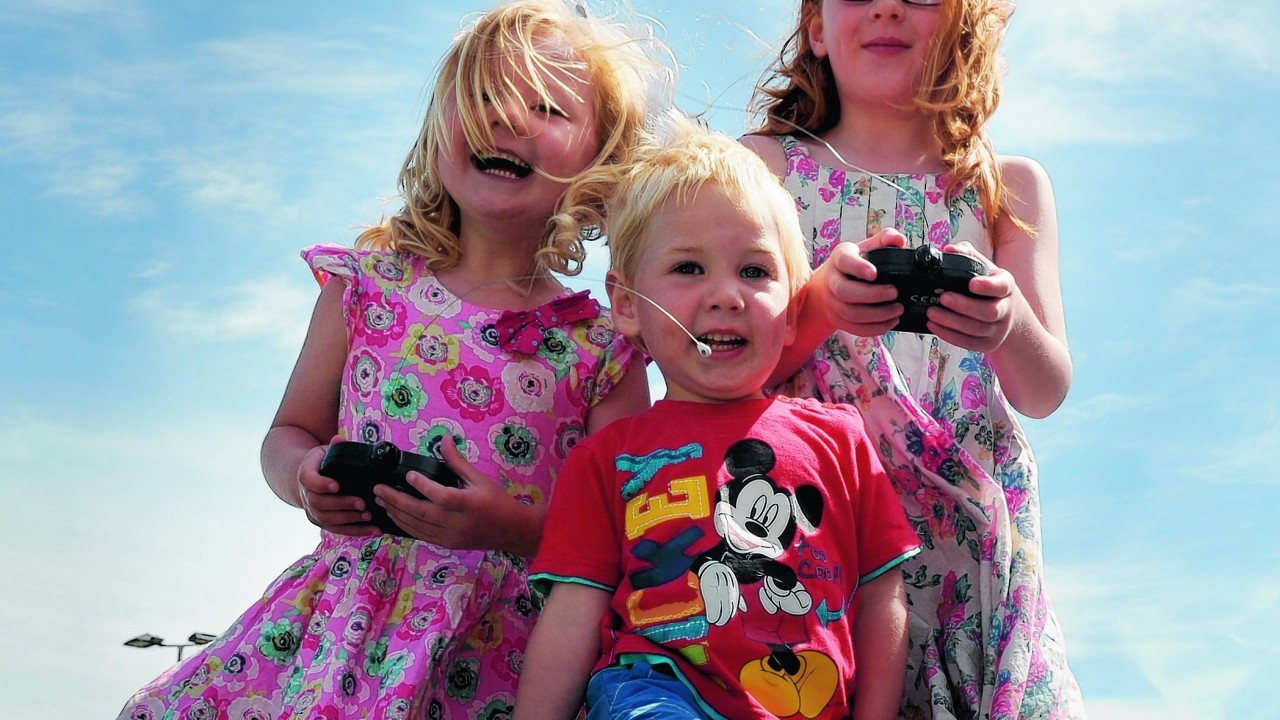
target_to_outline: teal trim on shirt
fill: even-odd
[[[891,560],[887,563],[869,573],[864,575],[859,578],[859,584],[865,583],[875,579],[891,569],[899,565],[918,554],[923,550],[919,546]]]
[[[549,594],[551,585],[555,583],[574,584],[595,588],[612,595],[616,592],[617,588],[572,576],[564,576],[547,573],[539,573],[530,576],[529,581],[535,590],[544,596]]]

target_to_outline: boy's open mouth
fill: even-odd
[[[530,166],[515,156],[507,154],[495,154],[497,155],[484,156],[472,155],[472,161],[475,167],[482,172],[515,179],[522,179],[528,176],[533,170]]]
[[[698,336],[698,340],[703,343],[712,348],[713,351],[720,351],[729,350],[746,345],[748,340],[739,336],[715,333],[709,333],[704,335]]]

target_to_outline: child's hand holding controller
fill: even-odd
[[[339,493],[339,482],[319,473],[320,464],[330,446],[344,439],[336,435],[328,445],[316,446],[305,454],[298,470],[298,492],[302,508],[311,522],[321,528],[339,534],[358,536],[378,534],[382,531],[370,524],[371,516],[360,497]]]
[[[809,295],[809,300],[823,303],[823,314],[832,327],[858,336],[869,337],[883,335],[896,325],[903,311],[902,304],[894,302],[898,291],[891,285],[873,284],[877,268],[863,256],[868,251],[885,247],[900,248],[906,245],[906,237],[894,229],[886,229],[859,243],[840,242],[832,251],[828,259],[815,272],[808,285],[820,291]]]
[[[529,557],[533,555],[541,538],[541,528],[546,509],[525,504],[508,494],[501,483],[486,476],[465,460],[451,440],[439,444],[445,463],[461,478],[458,487],[449,487],[431,480],[416,472],[407,473],[406,480],[426,498],[418,499],[385,485],[376,485],[373,490],[377,502],[407,535],[443,547],[454,549],[499,549]]]
[[[929,326],[940,339],[966,349],[989,353],[999,348],[1011,333],[1017,316],[1016,309],[1020,307],[1031,310],[1026,301],[1018,302],[1020,295],[1016,281],[1011,273],[988,260],[967,241],[944,247],[944,252],[960,253],[976,260],[986,268],[986,274],[978,276],[968,282],[968,295],[955,292],[945,292],[940,296],[939,304],[928,311]]]

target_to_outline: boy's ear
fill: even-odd
[[[798,334],[798,327],[800,311],[803,300],[803,294],[804,290],[794,295],[788,304],[785,312],[786,320],[786,330],[784,338],[784,345],[788,346],[795,342]]]
[[[610,301],[615,328],[626,337],[634,339],[640,336],[640,329],[637,308],[638,297],[628,289],[626,281],[617,270],[611,269],[606,275],[605,281],[607,291]]]

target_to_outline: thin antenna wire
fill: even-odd
[[[905,195],[911,195],[906,189],[882,175],[866,169],[848,161],[829,143],[808,130],[787,119],[778,117],[774,118],[792,127],[828,149],[837,160],[848,168],[868,175],[896,189]]]

